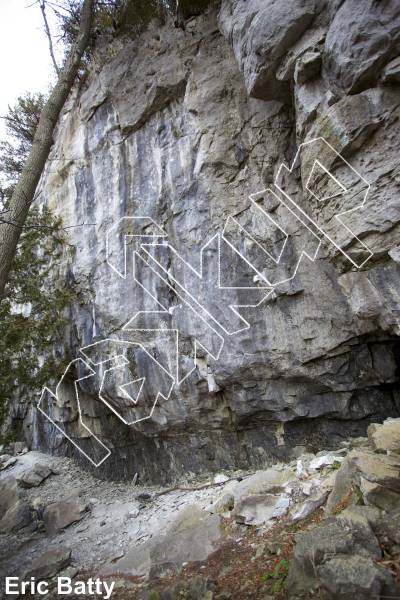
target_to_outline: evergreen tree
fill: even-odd
[[[60,223],[47,209],[38,206],[31,209],[22,231],[14,262],[14,266],[7,283],[4,296],[0,303],[0,422],[7,413],[9,404],[15,391],[31,400],[57,372],[59,362],[53,355],[54,342],[62,336],[65,323],[65,310],[71,297],[70,291],[56,282],[50,275],[61,256],[64,234]],[[38,121],[45,99],[41,94],[28,94],[18,99],[15,106],[9,108],[6,118],[7,141],[0,142],[0,220],[7,221],[8,206],[15,185],[31,147]]]

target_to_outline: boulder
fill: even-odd
[[[200,575],[198,575],[186,581],[179,582],[168,585],[162,588],[159,593],[157,592],[153,592],[153,597],[151,594],[145,599],[148,600],[154,599],[155,600],[176,600],[179,598],[187,598],[191,600],[213,600],[215,597],[212,592],[213,587],[213,582],[207,578]]]
[[[285,513],[289,506],[290,502],[290,498],[286,488],[290,482],[295,480],[295,473],[290,469],[270,468],[264,471],[258,471],[253,475],[240,482],[231,490],[235,500],[235,504],[232,515],[237,522],[246,524],[259,525]]]
[[[369,482],[378,484],[400,494],[400,457],[373,453],[365,451],[353,454],[351,458],[353,464],[362,477]]]
[[[42,554],[34,559],[23,576],[24,579],[27,580],[32,577],[36,578],[38,580],[47,579],[53,577],[70,565],[71,559],[71,550],[67,548],[53,548]]]
[[[225,493],[213,503],[207,507],[207,511],[213,513],[223,515],[229,515],[230,511],[232,511],[234,507],[235,501],[234,495],[230,492]]]
[[[168,573],[180,571],[184,562],[201,561],[207,559],[210,554],[215,551],[222,534],[220,526],[221,522],[219,516],[210,514],[193,505],[184,508],[168,528],[165,536],[158,540],[150,550],[151,568],[151,574],[159,576]]]
[[[329,494],[329,489],[323,489],[314,493],[314,494],[299,506],[296,506],[291,514],[290,518],[293,523],[300,521],[306,518],[314,512],[324,504]]]
[[[32,516],[28,504],[21,499],[18,490],[17,481],[12,477],[7,477],[0,482],[0,532],[4,533],[17,531],[29,525],[32,521]]]
[[[360,482],[360,490],[363,502],[367,505],[371,505],[387,512],[390,512],[396,509],[400,503],[400,494],[388,488],[377,483],[371,482],[361,477]]]
[[[99,571],[99,576],[105,576],[119,574],[126,576],[141,577],[148,577],[151,567],[151,563],[150,552],[153,545],[153,541],[148,541],[129,550],[120,558],[112,560]]]
[[[0,470],[4,470],[12,466],[17,462],[17,458],[11,456],[7,454],[3,454],[5,455],[0,456]]]
[[[17,442],[13,442],[10,446],[12,449],[14,456],[20,454],[26,453],[28,450],[26,446],[25,442],[19,441],[15,441]]]
[[[309,465],[309,469],[314,470],[318,470],[328,466],[334,465],[336,463],[340,463],[343,461],[343,457],[337,454],[333,453],[329,453],[325,454],[323,453],[310,461]]]
[[[262,471],[261,470],[239,482],[232,490],[235,500],[239,500],[244,497],[255,494],[274,493],[280,493],[284,491],[287,484],[296,478],[294,471],[289,469],[270,468]]]
[[[5,513],[3,517],[0,521],[0,532],[4,533],[15,532],[29,526],[32,522],[32,517],[30,509],[28,504],[19,498],[16,503]]]
[[[388,571],[374,562],[372,558],[358,555],[353,556],[337,557],[333,558],[323,565],[317,570],[322,590],[326,593],[329,600],[380,600],[386,597],[391,597],[395,598],[398,594],[398,590],[393,578]]]
[[[54,533],[59,531],[82,519],[89,506],[78,498],[72,498],[67,500],[56,502],[49,505],[45,509],[43,515],[43,519],[46,531],[49,533]]]
[[[286,512],[290,504],[290,497],[285,494],[280,495],[270,494],[253,494],[242,498],[236,503],[232,515],[236,522],[251,525],[260,525],[266,523],[272,519],[282,515]]]
[[[338,518],[346,522],[350,525],[353,523],[360,524],[366,529],[368,524],[377,536],[378,535],[379,527],[383,513],[378,508],[364,505],[353,505],[348,507],[338,514]]]
[[[333,557],[350,556],[357,554],[369,558],[373,555],[376,559],[381,556],[379,544],[367,520],[363,519],[353,519],[351,523],[345,519],[337,519],[329,518],[320,525],[301,533],[297,538],[288,579],[288,589],[298,592],[308,590],[315,583],[316,571]]]
[[[395,544],[400,545],[400,508],[397,507],[389,516],[383,513],[376,521],[374,525],[374,529],[379,536],[388,540],[391,544]]]
[[[123,557],[102,569],[101,574],[105,575],[117,573],[132,576],[146,577],[161,576],[181,571],[183,563],[194,561],[204,561],[211,553],[215,551],[222,534],[220,516],[211,514],[193,505],[184,508],[166,530],[165,534],[131,549]]]
[[[368,437],[374,449],[379,452],[392,452],[400,455],[400,418],[396,419],[392,419],[388,419],[382,424],[371,424],[368,428]]]
[[[15,504],[19,497],[17,483],[16,479],[13,477],[8,477],[0,481],[0,517],[4,516],[7,511],[11,507]]]
[[[346,457],[337,473],[335,484],[327,502],[327,513],[331,514],[344,507],[357,501],[357,492],[361,496],[358,500],[386,511],[391,511],[399,505],[400,499],[400,460],[396,455],[390,456],[365,450],[354,450]]]
[[[20,485],[26,488],[37,487],[54,472],[48,466],[43,464],[37,463],[28,470],[22,473],[22,475],[18,476],[17,479]]]
[[[356,470],[354,465],[352,462],[350,457],[346,457],[343,461],[340,467],[336,473],[334,484],[331,492],[329,495],[326,506],[326,512],[328,515],[334,513],[340,505],[344,502],[346,505],[352,502],[352,495],[354,483],[356,479]]]

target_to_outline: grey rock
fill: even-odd
[[[37,487],[46,479],[53,473],[52,469],[46,465],[37,463],[30,469],[26,471],[21,475],[17,476],[17,480],[21,486],[26,488]]]
[[[393,545],[400,544],[400,511],[397,506],[396,509],[388,515],[383,513],[381,513],[380,517],[376,520],[373,526],[377,534],[380,538],[384,538],[389,541]]]
[[[320,52],[310,51],[305,53],[297,60],[295,70],[295,80],[297,84],[301,85],[307,81],[316,77],[319,73],[321,68],[322,62],[322,58]]]
[[[136,239],[129,245],[127,278],[119,277],[108,265],[105,254],[105,234],[121,217],[147,215],[163,227],[171,244],[188,263],[198,268],[202,245],[224,230],[228,217],[235,216],[259,244],[276,252],[280,245],[249,200],[249,195],[272,186],[281,161],[289,164],[300,142],[323,136],[372,186],[363,208],[346,213],[342,220],[375,253],[359,272],[325,236],[314,263],[304,257],[292,282],[280,285],[260,309],[243,311],[251,327],[236,335],[226,336],[219,360],[213,360],[202,350],[193,374],[173,390],[167,401],[159,400],[152,416],[128,428],[119,419],[110,420],[110,410],[98,401],[99,383],[96,377],[81,380],[78,387],[85,400],[84,425],[113,446],[112,456],[98,468],[100,477],[131,480],[136,472],[145,483],[171,483],[190,474],[240,468],[262,469],[276,459],[288,458],[295,446],[334,449],[347,437],[365,435],[368,424],[399,415],[397,345],[400,328],[398,304],[400,276],[393,252],[399,245],[399,181],[397,149],[400,144],[399,99],[396,85],[381,85],[382,67],[400,53],[385,54],[394,41],[397,12],[395,2],[339,2],[223,0],[219,19],[217,3],[187,24],[188,31],[153,22],[136,36],[117,37],[107,48],[99,48],[94,67],[68,100],[39,189],[41,201],[66,223],[68,235],[61,262],[54,270],[55,280],[72,286],[75,298],[68,308],[71,320],[54,349],[57,355],[79,357],[80,348],[94,338],[126,336],[126,320],[140,311],[143,329],[159,328],[153,299],[132,281],[132,254]],[[330,237],[338,235],[339,247],[357,255],[359,248],[336,219],[338,212],[354,206],[360,188],[340,161],[314,144],[303,147],[293,182],[295,200]],[[161,326],[180,331],[179,364],[191,369],[196,343],[208,337],[208,324],[194,318],[163,283],[144,274],[156,300],[168,309]],[[50,417],[86,452],[94,451],[94,440],[80,423],[73,379],[66,376],[57,402],[48,400]],[[299,256],[309,242],[307,228],[277,199],[259,198],[260,206],[290,234],[283,275],[292,275],[290,257]],[[43,418],[22,395],[13,408],[15,418],[23,418],[29,444],[50,452],[62,452],[63,436],[52,436]],[[316,159],[345,184],[347,192],[320,202],[308,192],[306,183]],[[214,316],[222,315],[231,326],[228,307],[249,299],[250,293],[223,292],[207,283],[199,295]],[[232,282],[253,286],[256,275],[225,249],[220,272]],[[113,374],[106,397],[131,421],[144,405],[127,402]],[[322,69],[300,84],[294,81],[295,70],[310,52],[322,54]],[[143,335],[147,348],[161,357],[161,364],[172,365],[173,344]],[[175,254],[164,257],[172,275],[182,272]],[[161,369],[146,380],[158,389],[162,383]],[[123,243],[112,251],[114,257],[124,257]],[[190,288],[194,285],[184,268],[183,285]],[[389,47],[380,34],[387,24]],[[363,88],[373,70],[373,88]]]
[[[255,556],[257,558],[266,554],[271,555],[279,555],[282,547],[282,543],[278,541],[268,540],[262,543],[257,546]]]
[[[381,536],[378,533],[379,527],[384,513],[375,507],[360,505],[353,505],[346,508],[337,515],[337,518],[346,521],[351,525],[353,523],[362,525],[366,530],[370,526],[378,538]]]
[[[358,489],[364,502],[384,510],[391,511],[398,505],[400,495],[399,476],[400,463],[397,455],[389,456],[365,450],[354,450],[346,458],[337,472],[335,484],[327,502],[327,514],[333,513],[343,502],[347,505],[357,500],[354,490]]]
[[[43,519],[45,526],[47,532],[53,534],[81,520],[88,509],[88,505],[78,498],[72,498],[67,500],[52,503],[47,506],[46,507],[43,514]]]
[[[188,506],[180,512],[175,520],[169,527],[164,537],[157,542],[150,550],[150,557],[152,565],[150,575],[161,575],[181,570],[183,563],[195,561],[203,561],[217,549],[217,545],[222,536],[220,517],[216,515],[211,515],[199,509],[195,506]]]
[[[321,113],[315,121],[311,129],[313,135],[322,135],[339,152],[344,156],[349,156],[362,146],[377,128],[383,119],[384,112],[384,97],[379,89],[366,91],[352,96],[346,96]]]
[[[263,471],[258,471],[254,474],[242,480],[233,488],[232,492],[236,500],[245,498],[251,494],[254,495],[258,494],[283,492],[287,484],[291,481],[295,479],[295,473],[290,469],[269,468]]]
[[[332,558],[350,557],[357,554],[371,560],[371,555],[379,558],[381,554],[378,542],[367,521],[362,519],[357,522],[353,521],[350,525],[346,520],[328,519],[320,525],[300,534],[297,538],[287,584],[287,588],[295,594],[310,589],[314,584],[320,567],[329,562]]]
[[[304,519],[311,515],[313,513],[325,503],[329,494],[329,490],[321,490],[320,493],[313,494],[309,499],[302,503],[300,507],[296,507],[294,511],[291,513],[290,520],[295,523]]]
[[[26,581],[31,577],[34,577],[38,580],[46,579],[53,577],[70,565],[71,559],[71,550],[67,548],[54,548],[42,554],[34,559],[23,576]]]
[[[161,576],[178,572],[182,569],[183,563],[194,561],[203,561],[218,548],[218,543],[222,536],[220,517],[206,512],[195,506],[185,506],[180,512],[164,533],[130,550],[120,559],[105,567],[100,571],[104,575],[116,573],[145,577]]]
[[[12,477],[8,477],[0,481],[0,532],[5,533],[18,531],[30,525],[32,521],[32,518],[29,506],[20,496],[16,480]]]
[[[211,581],[208,578],[198,575],[185,582],[180,582],[170,585],[165,586],[160,592],[159,595],[160,600],[175,600],[182,597],[190,598],[192,600],[213,600],[215,597],[212,591],[213,586]],[[151,598],[151,594],[148,598],[148,600]]]
[[[369,481],[361,477],[360,482],[360,491],[362,495],[362,499],[365,504],[374,506],[385,511],[390,512],[394,510],[399,506],[400,494],[383,485]]]
[[[19,498],[16,503],[11,507],[9,508],[0,521],[0,532],[4,533],[11,532],[15,532],[30,526],[32,522],[32,515],[28,504]]]
[[[372,86],[379,78],[380,72],[388,60],[398,53],[400,40],[400,8],[396,0],[391,0],[384,4],[370,0],[366,0],[361,4],[356,0],[346,0],[338,8],[326,36],[324,64],[330,84],[333,90],[339,93],[357,92]]]
[[[394,247],[396,248],[392,248],[388,253],[389,255],[395,262],[400,263],[400,247]]]
[[[15,456],[19,454],[26,453],[27,451],[26,443],[22,441],[16,441],[9,445],[10,450],[11,450],[13,455]]]
[[[251,525],[259,525],[264,524],[271,520],[284,514],[287,510],[290,504],[290,500],[289,496],[282,494],[283,495],[270,494],[251,494],[240,499],[235,505],[232,515],[236,522]]]
[[[229,493],[224,493],[221,497],[208,507],[207,510],[212,513],[223,515],[229,514],[233,510],[235,503],[235,498],[232,493],[228,492]]]
[[[223,0],[219,17],[219,23],[222,32],[232,45],[236,59],[243,74],[248,95],[265,100],[275,98],[287,92],[287,88],[276,79],[275,75],[280,62],[287,51],[301,36],[313,19],[315,12],[315,0],[291,0],[283,3],[278,0]]]
[[[2,455],[1,459],[2,458],[0,466],[0,470],[4,470],[10,467],[11,467],[17,463],[17,459],[16,457],[12,457],[8,455]]]
[[[151,569],[151,562],[150,553],[152,546],[152,541],[148,542],[145,542],[136,547],[129,550],[120,558],[115,561],[115,557],[110,564],[106,564],[99,572],[100,576],[119,574],[138,577],[148,577]]]
[[[385,569],[377,564],[369,557],[355,555],[351,556],[333,558],[319,568],[318,573],[321,583],[321,587],[331,600],[349,600],[353,599],[362,600],[379,600],[385,597],[396,596],[398,593],[398,589],[391,574]]]
[[[142,501],[149,501],[153,498],[152,497],[151,493],[147,492],[142,492],[136,496],[136,499]]]
[[[396,456],[389,456],[380,454],[376,454],[372,452],[359,452],[352,455],[352,461],[356,468],[363,478],[372,483],[378,484],[400,494],[400,457]]]
[[[384,68],[382,78],[385,83],[400,83],[400,57],[397,57],[388,63]]]
[[[388,419],[382,424],[371,424],[368,429],[368,436],[375,450],[379,452],[392,452],[396,454],[400,454],[400,419]]]

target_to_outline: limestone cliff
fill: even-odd
[[[400,6],[397,1],[317,0],[222,0],[185,13],[184,29],[153,21],[137,37],[126,32],[99,48],[87,79],[74,91],[62,118],[40,189],[42,199],[63,221],[69,236],[60,276],[75,293],[65,337],[54,346],[64,364],[81,356],[60,387],[58,400],[48,404],[54,421],[89,452],[93,441],[87,429],[79,423],[74,381],[87,375],[80,349],[107,338],[141,342],[120,352],[134,363],[157,358],[148,372],[146,401],[165,386],[165,372],[192,373],[160,398],[150,419],[137,420],[145,414],[120,391],[124,381],[113,373],[104,389],[105,404],[98,396],[106,365],[77,384],[83,422],[112,453],[96,471],[105,477],[132,477],[136,472],[145,481],[168,481],[189,472],[263,464],[273,457],[288,457],[296,446],[324,447],[337,445],[346,435],[364,432],[369,422],[399,414],[400,174],[398,151],[400,140]],[[65,453],[74,449],[31,403],[25,412],[24,427],[32,446]],[[130,329],[158,329],[179,331],[178,356],[174,356],[174,342],[158,333],[121,330],[131,321]],[[143,250],[141,243],[154,241],[159,225],[168,243]],[[245,304],[259,306],[232,311],[229,306]],[[124,235],[129,236],[124,266]],[[347,211],[342,224],[335,217]],[[198,274],[203,257],[203,279]],[[90,463],[78,453],[83,466]],[[197,346],[197,367],[192,370]],[[114,412],[124,415],[129,427]],[[148,219],[120,221],[125,217]]]

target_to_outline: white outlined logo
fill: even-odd
[[[290,169],[281,163],[273,186],[251,195],[249,206],[239,214],[228,217],[221,232],[216,234],[203,245],[200,251],[200,267],[196,269],[168,242],[167,233],[150,216],[125,216],[110,228],[106,236],[106,261],[117,277],[128,278],[128,248],[132,254],[132,280],[156,306],[156,310],[138,310],[123,327],[121,336],[104,339],[79,349],[84,358],[78,358],[68,366],[54,393],[44,387],[38,406],[41,413],[97,468],[111,455],[111,450],[97,437],[84,417],[79,383],[88,378],[95,378],[99,401],[129,427],[152,417],[159,399],[168,400],[174,387],[178,387],[197,369],[199,352],[209,360],[218,360],[226,339],[251,328],[246,312],[260,308],[277,286],[294,278],[303,260],[315,261],[322,243],[327,241],[357,268],[363,267],[373,254],[351,229],[352,214],[364,206],[371,185],[322,137],[300,144]],[[72,436],[73,427],[68,420],[56,420],[62,386],[72,373],[79,422],[88,436]],[[173,306],[167,306],[160,298],[160,289],[176,300]],[[185,334],[192,342],[192,360],[184,350]],[[143,343],[143,336],[152,341],[151,347]],[[222,264],[235,265],[232,269],[222,268]],[[292,243],[293,233],[300,242]]]

